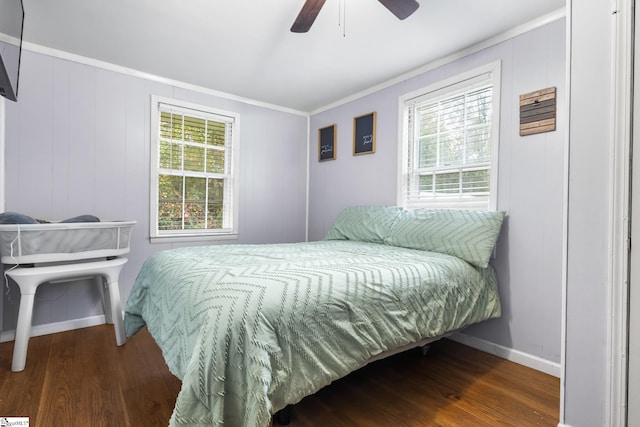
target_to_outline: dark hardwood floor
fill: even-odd
[[[559,379],[445,339],[433,344],[427,356],[423,357],[416,351],[411,351],[371,364],[293,405],[290,427],[361,426],[557,426],[559,414]],[[116,347],[111,324],[31,338],[29,345],[26,370],[17,374],[10,371],[13,342],[0,344],[0,416],[29,416],[31,426],[45,427],[54,426],[167,426],[181,382],[170,374],[154,341],[145,330],[128,340],[124,347]]]

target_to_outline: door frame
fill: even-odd
[[[614,148],[610,164],[611,169],[610,176],[612,185],[611,204],[611,215],[609,241],[611,258],[609,262],[610,289],[607,304],[609,326],[607,341],[609,369],[608,373],[606,415],[610,426],[626,426],[628,422],[628,383],[630,368],[629,348],[630,316],[630,293],[633,283],[640,282],[640,269],[633,269],[631,261],[636,258],[640,259],[640,245],[632,252],[632,236],[637,235],[637,239],[640,243],[640,227],[636,226],[636,230],[632,230],[633,211],[632,194],[633,181],[632,171],[633,137],[639,131],[634,129],[637,108],[633,108],[640,98],[636,94],[639,88],[634,88],[636,58],[634,54],[635,38],[634,24],[636,16],[635,0],[616,0],[614,4],[613,17],[613,31],[614,55],[612,59],[613,73],[614,105],[612,121],[613,127]],[[635,186],[637,192],[635,213],[638,218],[636,225],[640,224],[640,184]],[[636,174],[635,180],[640,180],[640,174]]]
[[[640,12],[635,7],[635,0],[626,0],[630,11],[631,20],[626,31],[628,43],[629,67],[631,68],[628,87],[616,87],[616,95],[621,98],[628,94],[630,111],[628,115],[631,119],[629,126],[629,150],[627,154],[628,184],[628,211],[629,225],[627,246],[629,253],[628,258],[626,284],[623,288],[626,292],[619,306],[620,316],[624,316],[624,321],[619,325],[620,333],[624,338],[625,347],[623,349],[626,358],[623,368],[611,374],[618,374],[623,384],[616,384],[621,390],[624,386],[625,395],[620,399],[624,403],[624,407],[617,408],[624,414],[624,425],[635,425],[640,423],[640,409],[627,403],[640,399],[640,343],[633,339],[632,331],[640,332],[640,313],[634,313],[632,307],[640,304],[640,244],[632,245],[632,241],[640,242],[640,172],[640,144],[634,144],[633,140],[640,139],[640,85],[633,84],[640,81],[640,55],[635,55],[636,46],[640,47],[640,34],[635,33],[635,22],[640,22]],[[623,59],[617,58],[618,65],[622,66]]]

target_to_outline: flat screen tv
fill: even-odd
[[[17,102],[21,51],[24,16],[24,10],[22,0],[0,0],[0,95]]]

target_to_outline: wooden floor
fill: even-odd
[[[293,406],[290,427],[345,426],[474,426],[557,426],[559,410],[559,379],[484,353],[449,340],[442,340],[434,344],[426,358],[413,351],[376,362],[336,382]],[[31,426],[167,426],[181,383],[170,374],[154,341],[145,330],[128,340],[124,347],[116,347],[111,324],[33,338],[29,341],[26,370],[15,374],[10,371],[13,342],[0,344],[0,416],[29,416]]]

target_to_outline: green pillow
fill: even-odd
[[[494,211],[434,209],[428,210],[403,211],[393,226],[384,242],[390,245],[425,250],[443,253],[458,257],[478,267],[487,267],[501,228],[505,212]]]
[[[346,208],[339,214],[326,236],[324,240],[354,240],[375,243],[384,243],[385,237],[402,211],[402,207],[392,206],[352,206]]]

